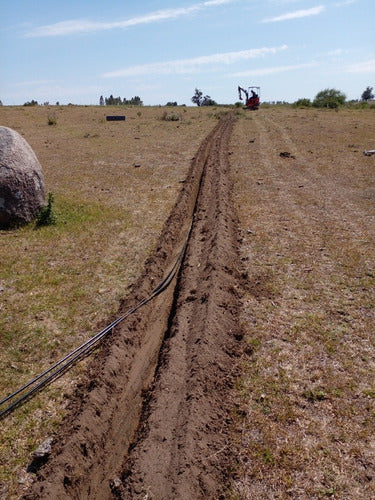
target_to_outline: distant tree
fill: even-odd
[[[217,104],[209,95],[203,96],[203,92],[196,88],[195,87],[195,92],[192,98],[191,97],[191,101],[199,106],[212,106]]]
[[[107,98],[105,98],[105,104],[108,105],[113,105],[114,101],[114,98],[112,94]]]
[[[166,106],[176,106],[178,105],[176,101],[172,102],[168,102],[167,101]]]
[[[100,96],[99,103],[100,106],[104,106],[105,102],[104,104],[104,100],[103,96]]]
[[[362,93],[361,98],[362,101],[368,101],[374,99],[373,88],[368,86],[364,92]]]
[[[135,96],[131,98],[129,102],[132,105],[142,106],[143,104],[143,103],[140,97],[139,96]]]
[[[58,100],[56,103],[56,106],[59,106],[60,104]]]
[[[38,104],[39,103],[35,100],[31,100],[31,101],[26,102],[25,101],[24,106],[37,106]]]
[[[101,95],[100,101],[100,105],[119,105],[117,106],[124,105],[131,105],[142,106],[143,102],[139,96],[135,96],[133,97],[129,100],[125,98],[122,99],[120,96],[114,98],[112,94],[107,98],[103,99],[103,104],[101,104],[102,102],[102,97]]]
[[[1,100],[0,101],[0,106],[3,106],[3,104]]]
[[[336,89],[326,89],[319,92],[315,97],[313,103],[313,107],[324,108],[322,107],[334,109],[344,104],[346,100],[346,95],[340,91]]]
[[[201,106],[203,99],[203,92],[196,88],[195,87],[195,92],[192,98],[191,99],[192,102],[198,106]]]

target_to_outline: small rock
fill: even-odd
[[[34,480],[33,476],[23,469],[21,469],[19,473],[18,480],[18,484],[23,488],[21,489],[25,489],[33,484]],[[8,498],[8,496],[1,496],[1,489],[0,491],[0,498]]]
[[[51,437],[47,439],[34,451],[33,456],[38,459],[44,458],[49,456],[51,452],[52,447],[53,437]]]
[[[114,477],[110,482],[110,486],[112,493],[114,497],[120,500],[124,498],[125,498],[125,489],[122,482],[118,477]]]

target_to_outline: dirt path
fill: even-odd
[[[147,263],[144,276],[135,286],[132,300],[123,305],[124,311],[147,295],[169,270],[184,244],[193,218],[193,223],[183,264],[175,284],[142,310],[112,338],[93,364],[86,383],[81,386],[71,406],[70,415],[56,441],[49,462],[38,472],[38,480],[26,498],[134,498],[181,499],[218,498],[223,487],[227,462],[233,451],[228,445],[228,431],[231,403],[230,392],[240,337],[237,324],[238,287],[237,223],[230,200],[231,186],[229,180],[228,144],[234,120],[231,114],[221,119],[199,149],[174,209],[164,228],[157,250]]]

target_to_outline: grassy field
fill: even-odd
[[[374,308],[375,296],[375,156],[365,157],[361,151],[374,148],[375,110],[351,110],[329,111],[272,107],[252,113],[239,112],[229,151],[235,185],[233,196],[238,212],[242,236],[241,253],[246,286],[241,322],[245,332],[245,352],[237,388],[238,402],[233,437],[240,450],[230,494],[231,499],[375,499],[375,404]],[[88,338],[117,313],[120,302],[139,275],[169,213],[196,149],[216,123],[219,110],[192,108],[134,108],[66,107],[0,107],[0,123],[21,133],[34,150],[44,170],[47,191],[54,193],[58,224],[38,229],[32,224],[19,230],[0,231],[0,396],[6,395]],[[26,471],[33,450],[58,427],[69,397],[86,365],[81,364],[2,422],[0,452],[0,497],[10,498],[30,480]],[[105,122],[105,114],[126,114],[126,122]],[[168,120],[168,113],[178,113],[180,121]]]
[[[47,192],[53,192],[57,225],[35,229],[35,224],[13,231],[0,231],[0,368],[1,372],[0,395],[4,396],[47,368],[58,359],[93,335],[116,314],[120,302],[142,271],[144,261],[153,249],[164,222],[173,206],[191,160],[203,139],[217,122],[215,112],[193,108],[123,108],[70,107],[0,107],[0,123],[21,133],[34,150],[43,168]],[[18,481],[27,482],[26,469],[33,451],[56,427],[63,416],[66,403],[85,364],[81,364],[47,390],[2,422],[0,452],[0,483],[7,483],[3,495],[13,494]],[[126,114],[126,122],[106,122],[105,114]],[[177,121],[167,119],[173,114]]]
[[[375,111],[338,111],[282,109],[273,108],[255,113],[239,121],[232,139],[232,161],[236,183],[234,193],[243,232],[242,257],[248,284],[245,295],[242,321],[247,334],[248,350],[253,353],[243,359],[243,376],[237,383],[242,403],[238,425],[240,448],[237,480],[234,486],[235,499],[375,499],[375,353],[374,349],[375,305],[375,157],[363,156],[363,150],[374,148]]]

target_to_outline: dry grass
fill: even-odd
[[[58,224],[36,230],[33,224],[15,231],[0,231],[0,368],[1,372],[0,395],[4,396],[43,370],[92,335],[117,312],[120,299],[127,295],[129,287],[141,273],[144,261],[154,246],[163,224],[172,208],[192,158],[202,140],[217,122],[211,111],[193,108],[179,108],[181,119],[178,123],[163,120],[163,108],[123,108],[78,107],[24,108],[0,107],[0,123],[21,133],[33,148],[43,168],[47,190],[54,193]],[[84,367],[83,363],[40,395],[2,422],[0,452],[0,492],[5,498],[14,496],[18,481],[27,481],[26,469],[31,453],[56,427],[62,418],[67,399]],[[126,122],[106,122],[105,114],[126,114]]]
[[[233,498],[246,499],[366,499],[375,498],[374,380],[375,372],[374,336],[375,270],[375,212],[374,159],[363,155],[362,150],[374,147],[373,127],[374,111],[319,112],[314,110],[268,109],[249,115],[238,123],[231,145],[236,185],[235,194],[243,232],[242,259],[248,274],[248,287],[244,302],[243,321],[251,354],[244,360],[243,377],[237,382],[242,404],[238,425],[241,435],[238,475],[233,487]],[[290,152],[290,157],[281,157],[280,152]]]

